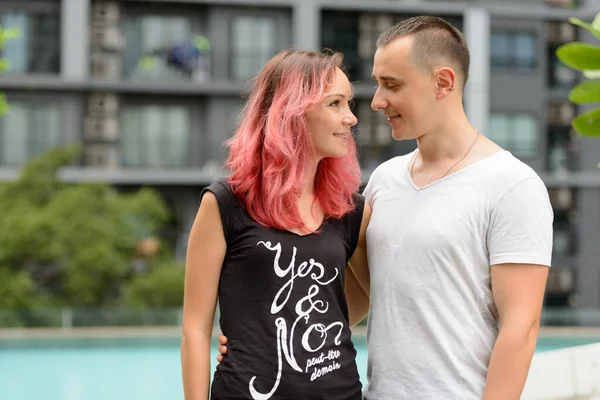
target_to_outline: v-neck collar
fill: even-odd
[[[437,184],[445,181],[455,176],[460,175],[463,171],[467,171],[480,164],[490,159],[494,158],[500,154],[505,154],[510,152],[506,150],[501,150],[484,158],[477,161],[462,168],[457,171],[447,175],[428,184],[424,186],[420,187],[415,184],[410,173],[410,160],[412,160],[412,157],[409,158],[409,161],[405,169],[405,173],[412,188],[417,191],[421,191],[426,189]],[[414,150],[413,155],[416,151],[418,150]]]

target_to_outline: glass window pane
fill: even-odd
[[[60,144],[61,123],[60,118],[60,108],[52,104],[29,103],[13,101],[9,112],[3,115],[0,121],[0,164],[17,166],[25,163],[30,159]]]
[[[510,125],[509,116],[502,114],[493,114],[490,116],[489,127],[489,131],[486,136],[500,146],[506,149],[510,149]]]
[[[48,105],[32,105],[30,113],[29,140],[29,155],[34,156],[42,153],[50,149],[59,145],[59,118],[59,110],[55,107]]]
[[[569,231],[561,229],[555,229],[553,233],[553,250],[555,253],[565,255],[569,253],[570,248]]]
[[[510,38],[508,34],[500,32],[492,32],[491,38],[490,49],[491,63],[492,67],[505,67],[510,65]]]
[[[141,71],[138,70],[143,51],[142,46],[142,39],[141,20],[137,18],[124,17],[122,22],[123,36],[125,41],[126,49],[122,54],[123,56],[123,72],[125,77],[130,77],[134,74],[144,72],[146,68],[141,68]]]
[[[28,71],[36,73],[58,73],[60,69],[60,23],[58,14],[33,13],[29,14],[30,22],[31,35],[28,48]]]
[[[1,160],[2,164],[15,166],[24,163],[27,159],[28,120],[27,109],[19,103],[12,102],[10,111],[2,116],[2,135]]]
[[[135,166],[140,164],[140,149],[139,142],[141,115],[140,117],[139,109],[130,107],[123,107],[121,111],[121,161],[124,166]]]
[[[231,69],[232,77],[236,79],[245,80],[250,79],[257,74],[266,62],[275,54],[277,47],[276,22],[272,18],[264,17],[241,16],[233,19],[232,24],[231,46],[232,50]]]
[[[18,10],[6,11],[0,18],[0,23],[4,29],[17,29],[19,37],[7,39],[2,50],[2,55],[10,61],[11,67],[8,72],[23,73],[58,73],[60,60],[60,30],[59,15],[54,12],[31,13]]]
[[[163,160],[166,156],[161,147],[161,138],[164,127],[163,122],[164,117],[159,106],[152,105],[143,107],[142,115],[143,127],[142,131],[140,133],[142,136],[141,140],[143,152],[143,166],[158,168],[164,166]]]
[[[165,110],[165,125],[166,129],[163,132],[163,136],[164,148],[167,149],[167,158],[165,164],[170,167],[183,167],[188,165],[189,132],[190,132],[189,114],[185,108],[181,107],[170,107]]]
[[[143,17],[141,24],[141,32],[142,30],[141,40],[142,52],[150,52],[159,49],[163,43],[162,37],[165,37],[166,32],[163,25],[164,18],[153,16]]]
[[[538,137],[536,120],[533,116],[527,115],[516,115],[513,119],[513,143],[515,155],[524,156],[535,156],[537,149],[537,139]]]
[[[529,33],[517,33],[514,37],[514,59],[517,67],[523,67],[532,68],[535,66],[537,57],[536,52],[536,35]]]
[[[121,114],[121,125],[122,129],[121,142],[122,163],[126,166],[144,168],[184,167],[188,165],[188,160],[190,125],[190,115],[187,108],[179,106],[145,105],[147,106],[131,106],[123,107]]]
[[[1,21],[3,29],[17,29],[19,32],[19,37],[6,40],[2,53],[10,62],[11,65],[10,72],[27,72],[28,62],[28,53],[27,44],[29,40],[29,20],[25,12],[19,11],[10,11],[3,16]]]

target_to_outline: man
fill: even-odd
[[[534,171],[480,133],[469,123],[463,108],[463,93],[469,71],[469,50],[460,32],[439,17],[421,16],[406,20],[386,30],[378,39],[372,75],[378,84],[371,108],[383,111],[391,126],[395,140],[416,139],[419,148],[410,154],[394,158],[380,165],[372,174],[364,193],[373,210],[365,242],[356,250],[365,253],[365,261],[351,266],[354,275],[348,274],[347,296],[352,323],[365,315],[370,298],[367,333],[368,353],[368,383],[364,390],[364,399],[463,399],[508,400],[520,398],[536,343],[546,281],[551,258],[553,213],[545,186]]]

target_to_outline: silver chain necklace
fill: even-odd
[[[477,131],[477,134],[471,145],[463,157],[450,167],[443,176],[438,179],[439,180],[443,179],[445,176],[461,162],[465,159],[468,154],[469,154],[477,140],[481,132]],[[413,158],[410,170],[410,174],[412,180],[413,177],[413,172],[417,157],[419,152],[418,147],[417,150],[414,155]]]

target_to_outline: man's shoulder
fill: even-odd
[[[491,162],[487,164],[488,173],[486,175],[491,178],[489,181],[492,185],[503,187],[502,186],[506,185],[510,186],[524,180],[532,178],[539,178],[539,176],[533,168],[507,151],[503,151],[498,154],[492,155],[490,160]]]
[[[486,165],[487,169],[482,185],[487,186],[487,190],[492,197],[497,200],[502,198],[517,187],[523,187],[521,184],[532,185],[541,189],[545,186],[541,178],[533,168],[507,151],[505,151],[492,160]]]

